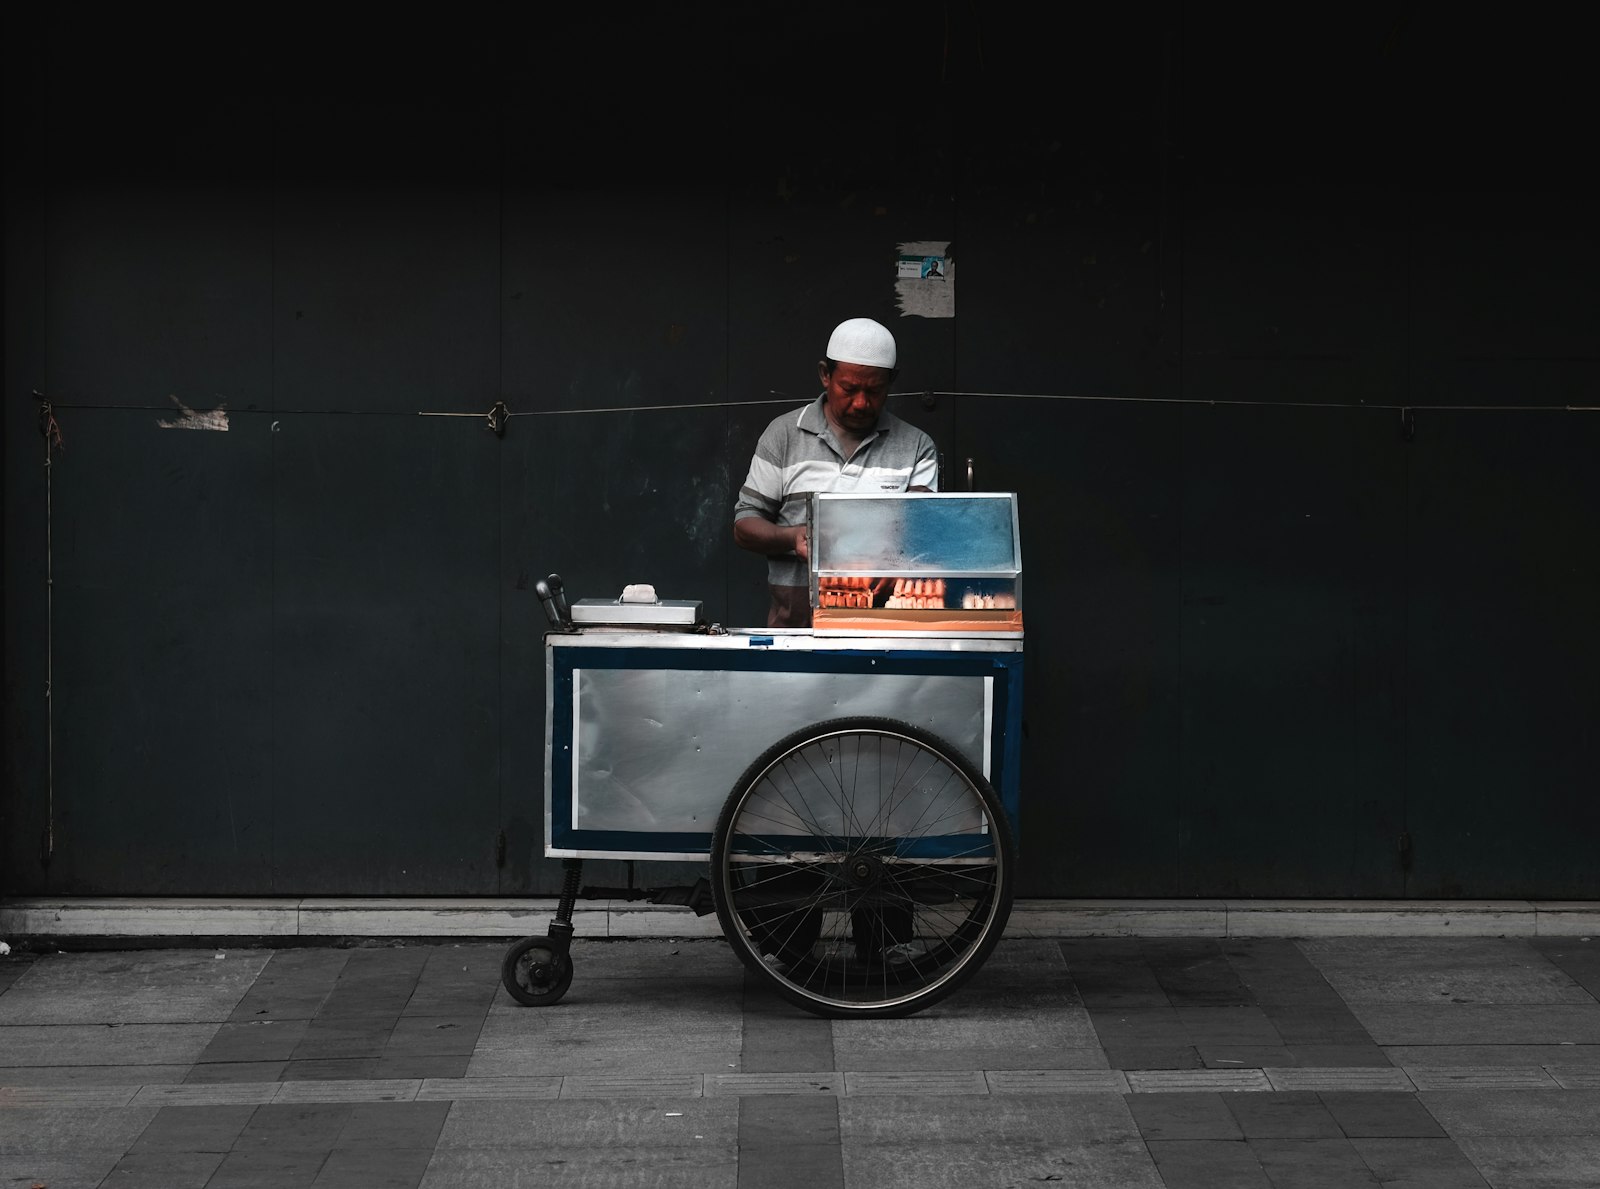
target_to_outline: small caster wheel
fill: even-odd
[[[570,955],[557,952],[547,938],[534,937],[522,940],[509,949],[502,962],[502,982],[509,994],[520,1003],[527,1006],[543,1006],[557,1003],[569,989],[573,976],[573,967]]]

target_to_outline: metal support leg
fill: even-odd
[[[555,915],[548,927],[547,937],[555,954],[565,955],[569,952],[571,939],[575,930],[572,921],[575,905],[580,888],[583,859],[569,858],[563,860],[564,880]]]

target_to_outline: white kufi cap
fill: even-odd
[[[854,318],[840,323],[831,334],[826,353],[827,357],[835,361],[892,369],[896,366],[897,357],[895,340],[888,329],[872,319]]]

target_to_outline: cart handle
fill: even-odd
[[[559,575],[551,574],[545,579],[536,582],[535,589],[552,628],[562,631],[571,631],[573,626],[568,602],[564,592],[564,585]]]

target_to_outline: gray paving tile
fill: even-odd
[[[1072,997],[1048,988],[1003,988],[990,995],[957,997],[913,1016],[898,1019],[834,1020],[832,1026],[835,1053],[849,1054],[852,1065],[862,1052],[898,1051],[902,1052],[1045,1051],[1097,1045],[1098,1038],[1088,1012],[1074,1004]]]
[[[1166,1139],[1148,1141],[1148,1149],[1166,1189],[1274,1189],[1250,1146],[1241,1140],[1216,1139]]]
[[[1592,997],[1526,939],[1381,937],[1308,939],[1299,944],[1348,1004],[1428,1004],[1454,1000],[1484,1004],[1570,1004],[1592,1002]]]
[[[1593,997],[1600,1000],[1600,937],[1560,937],[1556,938],[1535,938],[1530,940],[1530,945],[1549,961],[1580,985]]]
[[[148,1084],[181,1083],[193,1066],[186,1063],[159,1065],[144,1064],[61,1066],[31,1066],[0,1067],[0,1085],[14,1086],[127,1085],[139,1086]],[[6,1042],[4,1031],[0,1029],[0,1049]]]
[[[1056,1068],[1051,1069],[1025,1069],[985,1070],[984,1075],[991,1094],[1046,1094],[1092,1092],[1124,1094],[1128,1089],[1127,1077],[1120,1070]]]
[[[745,1073],[710,1075],[705,1078],[705,1094],[710,1095],[838,1095],[843,1093],[843,1075],[835,1072],[813,1073]]]
[[[421,1079],[367,1079],[333,1080],[310,1079],[281,1083],[274,1103],[347,1103],[370,1102],[407,1102],[416,1098],[421,1086]]]
[[[1353,1012],[1341,1002],[1330,1004],[1308,1004],[1302,1001],[1264,1005],[1260,1009],[1285,1044],[1308,1043],[1345,1043],[1372,1044],[1372,1040]]]
[[[363,1102],[354,1106],[348,1120],[334,1145],[335,1149],[423,1149],[431,1152],[451,1106],[447,1101],[400,1101],[396,1102]]]
[[[1233,1094],[1223,1098],[1225,1106],[1235,1118],[1244,1137],[1251,1141],[1258,1139],[1344,1139],[1344,1133],[1317,1093],[1309,1091],[1285,1091],[1271,1094]]]
[[[1243,1133],[1235,1116],[1227,1107],[1222,1094],[1215,1092],[1176,1092],[1161,1094],[1130,1094],[1125,1101],[1142,1137],[1154,1147],[1155,1142],[1183,1140],[1242,1141]],[[1221,1153],[1225,1160],[1233,1160],[1238,1153]]]
[[[1191,1044],[1190,1034],[1174,1008],[1136,1008],[1111,1011],[1091,1010],[1090,1017],[1098,1042],[1106,1048],[1134,1045],[1144,1047],[1167,1046],[1179,1047]]]
[[[430,953],[411,996],[402,1014],[437,1015],[472,1011],[483,1016],[494,1000],[500,983],[499,970],[507,945],[496,943],[464,943],[459,945],[441,946]]]
[[[120,1150],[85,1149],[76,1153],[47,1153],[15,1155],[0,1151],[0,1184],[28,1189],[35,1185],[44,1185],[51,1189],[97,1189],[124,1155]]]
[[[1250,1148],[1275,1189],[1351,1189],[1358,1186],[1378,1186],[1379,1182],[1353,1144],[1342,1136],[1335,1138],[1269,1138],[1247,1139]]]
[[[22,1155],[69,1154],[87,1151],[114,1151],[117,1157],[128,1150],[157,1113],[157,1108],[134,1105],[121,1107],[56,1106],[11,1108],[4,1112],[0,1138],[0,1156]]]
[[[137,1104],[157,1108],[172,1106],[258,1105],[270,1102],[279,1092],[280,1084],[268,1082],[240,1082],[236,1083],[208,1083],[146,1086],[139,1088],[135,1100]]]
[[[1035,938],[1016,936],[1003,936],[975,977],[990,975],[1003,977],[1015,972],[1024,971],[1046,977],[1056,974],[1065,974],[1067,969],[1058,938]]]
[[[275,1082],[280,1080],[287,1066],[288,1061],[268,1061],[264,1062],[207,1062],[197,1064],[190,1068],[182,1080],[186,1084],[200,1084],[242,1082]]]
[[[634,1072],[604,1073],[569,1075],[563,1079],[561,1098],[691,1098],[703,1094],[703,1075],[668,1073],[643,1070],[636,1066]]]
[[[1292,1050],[1285,1046],[1272,1046],[1214,1045],[1198,1044],[1194,1047],[1204,1067],[1216,1069],[1286,1067],[1298,1064],[1298,1059]]]
[[[203,1189],[226,1155],[218,1152],[158,1151],[133,1151],[122,1157],[112,1169],[102,1184],[102,1189]]]
[[[114,1025],[104,1024],[22,1025],[0,1027],[0,1082],[12,1081],[11,1067],[61,1066],[192,1065],[211,1039],[220,1024],[155,1023]]]
[[[1409,1091],[1415,1088],[1403,1070],[1389,1067],[1296,1067],[1292,1068],[1265,1068],[1264,1073],[1275,1090],[1358,1091]]]
[[[303,1033],[294,1046],[284,1055],[297,1060],[319,1060],[375,1058],[383,1054],[397,1025],[398,1014],[377,1016],[357,1015],[319,1016],[307,1022]]]
[[[1470,1137],[1458,1139],[1460,1149],[1492,1186],[1522,1189],[1593,1189],[1600,1179],[1600,1138],[1587,1135],[1551,1137]]]
[[[1067,1145],[1138,1140],[1139,1131],[1122,1095],[1108,1092],[1055,1095],[994,1095],[928,1096],[917,1094],[847,1097],[837,1100],[841,1141],[855,1145],[923,1145],[940,1148],[969,1141],[989,1145],[1056,1143]],[[996,1180],[982,1179],[975,1183],[994,1184]]]
[[[1289,1046],[1290,1055],[1301,1065],[1332,1067],[1342,1066],[1375,1067],[1390,1063],[1383,1049],[1370,1041],[1360,1043],[1340,1044],[1336,1043],[1324,1044],[1295,1043]]]
[[[816,1189],[843,1189],[843,1169],[839,1138],[837,1103],[834,1098],[798,1098],[784,1096],[768,1098],[752,1097],[741,1099],[738,1117],[738,1178],[741,1189],[786,1189],[801,1184]]]
[[[1600,1045],[1551,1044],[1513,1045],[1473,1044],[1469,1045],[1409,1045],[1385,1046],[1383,1050],[1390,1062],[1397,1066],[1419,1065],[1436,1067],[1457,1065],[1476,1066],[1550,1066],[1556,1064],[1600,1068]]]
[[[1207,1090],[1224,1091],[1270,1091],[1272,1087],[1265,1074],[1259,1069],[1241,1070],[1127,1070],[1130,1092],[1143,1093]]]
[[[1320,1091],[1318,1096],[1347,1138],[1398,1138],[1431,1139],[1445,1138],[1446,1132],[1413,1094],[1399,1091],[1339,1091]]]
[[[925,1070],[912,1072],[891,1072],[851,1071],[844,1074],[844,1092],[848,1095],[988,1095],[988,1085],[981,1071],[971,1070],[936,1071]]]
[[[741,1153],[748,1146],[782,1149],[787,1143],[824,1144],[837,1148],[840,1139],[838,1099],[831,1097],[805,1097],[778,1096],[769,1098],[751,1097],[741,1099],[738,1108],[738,1134]]]
[[[134,1085],[101,1086],[86,1084],[0,1087],[0,1110],[19,1107],[47,1107],[58,1106],[81,1107],[112,1107],[129,1105],[140,1088]]]
[[[1592,1002],[1585,1005],[1551,1004],[1501,1005],[1457,1004],[1429,1005],[1363,1005],[1356,1009],[1361,1022],[1379,1045],[1478,1044],[1558,1044],[1564,1042],[1590,1045],[1600,1043],[1600,1005]]]
[[[1389,1063],[1382,1049],[1367,1043],[1361,1046],[1339,1045],[1299,1045],[1275,1047],[1227,1046],[1196,1045],[1196,1049],[1203,1064],[1209,1068],[1248,1067],[1266,1068],[1313,1067],[1368,1067],[1383,1066]]]
[[[552,1099],[559,1097],[562,1081],[561,1077],[545,1076],[499,1078],[425,1078],[418,1093],[418,1100],[449,1100],[479,1098],[497,1099],[530,1098]]]
[[[316,1179],[329,1155],[329,1151],[283,1148],[234,1150],[225,1156],[206,1185],[206,1189],[308,1189]]]
[[[1568,1089],[1600,1089],[1600,1067],[1589,1065],[1570,1066],[1564,1065],[1552,1065],[1545,1068],[1553,1080],[1562,1087]]]
[[[0,963],[0,994],[2,994],[27,972],[38,959],[38,956],[30,952],[14,952],[6,956],[6,960]]]
[[[1511,1090],[1448,1090],[1420,1092],[1419,1099],[1458,1142],[1465,1137],[1492,1136],[1600,1136],[1600,1090]]]
[[[834,1069],[833,1033],[830,1021],[794,1011],[792,1006],[770,994],[753,972],[746,971],[739,1067],[745,1073],[805,1072]]]
[[[257,1108],[252,1104],[206,1106],[163,1106],[134,1143],[129,1152],[142,1154],[179,1152],[223,1154],[230,1150]]]
[[[1103,1050],[1110,1068],[1125,1070],[1199,1069],[1205,1066],[1196,1048],[1186,1045],[1107,1044]]]
[[[263,1019],[222,1023],[198,1059],[202,1063],[249,1063],[288,1060],[304,1037],[310,1022],[305,1020],[276,1020]]]
[[[1219,946],[1213,943],[1207,951],[1170,960],[1157,958],[1152,961],[1152,970],[1174,1008],[1225,1007],[1254,1005],[1254,997]]]
[[[701,1141],[690,1147],[652,1151],[647,1161],[629,1149],[594,1149],[547,1143],[535,1148],[495,1148],[441,1149],[434,1154],[421,1183],[421,1189],[505,1189],[516,1186],[561,1188],[568,1185],[599,1189],[738,1189],[738,1162],[735,1144]]]
[[[450,1056],[396,1056],[386,1055],[378,1059],[371,1071],[373,1077],[379,1079],[400,1079],[459,1078],[466,1076],[471,1063],[471,1055],[462,1054]]]
[[[568,1077],[589,1077],[624,1075],[643,1070],[679,1077],[737,1071],[739,1054],[736,1042],[714,1048],[689,1047],[679,1050],[667,1048],[664,1040],[661,1047],[639,1048],[601,1047],[557,1041],[544,1049],[485,1051],[481,1048],[468,1062],[467,1077],[487,1077],[523,1076],[533,1069]]]
[[[923,1052],[914,1048],[853,1050],[841,1048],[842,1060],[854,1070],[864,1072],[967,1071],[990,1068],[1074,1069],[1094,1070],[1107,1068],[1106,1054],[1096,1045],[1060,1048],[1045,1046],[1011,1047],[989,1047],[977,1045],[970,1048],[940,1049]]]
[[[776,1147],[750,1148],[742,1140],[738,1148],[737,1183],[740,1189],[790,1189],[802,1185],[810,1189],[844,1189],[843,1152],[837,1143],[808,1143],[792,1141]]]
[[[338,1081],[371,1080],[376,1077],[380,1058],[320,1058],[288,1061],[279,1076],[284,1082],[313,1081]]]
[[[230,1017],[235,1020],[265,1018],[285,1019],[308,1018],[314,1015],[334,986],[352,951],[332,948],[290,948],[271,951],[269,959]]]
[[[1142,963],[1112,962],[1101,963],[1088,959],[1075,960],[1069,957],[1067,961],[1068,969],[1076,994],[1086,1009],[1097,1012],[1130,1009],[1166,1009],[1172,1007],[1166,993],[1152,971]]]
[[[459,1100],[453,1104],[437,1140],[437,1150],[537,1147],[553,1143],[576,1149],[593,1150],[616,1147],[658,1150],[703,1144],[731,1144],[737,1141],[739,1098],[661,1097],[648,1100],[554,1100]]]
[[[411,997],[432,950],[430,945],[352,950],[317,1013],[317,1018],[398,1016]]]
[[[736,988],[745,969],[741,961],[721,937],[710,939],[681,939],[675,940],[628,938],[608,940],[575,938],[572,949],[577,979],[611,979],[666,983],[687,978],[706,980],[730,980]]]
[[[330,1151],[353,1114],[354,1105],[339,1103],[303,1104],[265,1104],[254,1111],[235,1140],[233,1147],[239,1151],[304,1150]]]
[[[1549,1073],[1540,1067],[1489,1066],[1485,1067],[1456,1066],[1444,1067],[1410,1066],[1404,1070],[1418,1090],[1531,1088],[1546,1089],[1558,1085]]]
[[[329,1154],[312,1184],[317,1189],[415,1189],[419,1186],[432,1158],[432,1149],[399,1148],[380,1150],[335,1150]]]
[[[416,1056],[472,1055],[485,1017],[481,1015],[446,1013],[438,1015],[407,1015],[400,1017],[389,1034],[381,1055],[387,1058],[399,1056]]]
[[[0,1025],[189,1023],[226,1020],[268,959],[262,951],[168,950],[106,951],[44,955],[0,999]]]
[[[842,1149],[846,1186],[916,1186],[920,1189],[970,1189],[977,1185],[1001,1186],[1058,1183],[1088,1189],[1163,1189],[1163,1182],[1145,1145],[1137,1139],[1092,1143],[1051,1142],[998,1146],[969,1139],[964,1142],[926,1143],[846,1143]]]
[[[1402,1186],[1406,1189],[1491,1189],[1474,1164],[1453,1141],[1447,1138],[1372,1138],[1352,1137],[1351,1144],[1382,1186]]]

